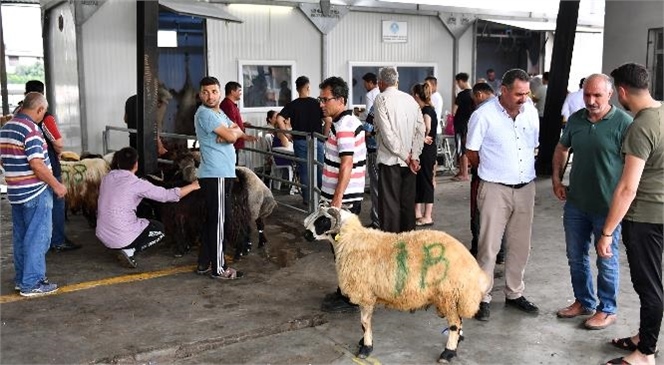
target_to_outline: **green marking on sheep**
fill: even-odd
[[[429,245],[425,245],[423,248],[423,252],[424,256],[421,268],[420,287],[421,289],[425,289],[427,285],[426,280],[427,274],[430,268],[442,263],[444,266],[444,270],[437,280],[431,283],[431,285],[436,285],[446,278],[449,267],[449,261],[445,257],[445,248],[443,244],[439,243],[434,243]],[[433,254],[438,253],[438,256]]]
[[[408,276],[408,268],[407,264],[408,258],[408,254],[405,242],[397,242],[396,247],[398,252],[396,257],[397,263],[397,267],[395,289],[395,297],[401,294],[405,286],[405,283]]]
[[[63,181],[71,181],[75,184],[79,184],[85,180],[85,176],[87,169],[86,165],[82,164],[75,164],[70,166],[63,166],[61,173],[62,173]]]

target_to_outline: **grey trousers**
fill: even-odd
[[[521,297],[525,287],[523,277],[529,257],[531,245],[532,227],[536,187],[534,181],[519,189],[516,189],[499,184],[481,181],[478,191],[478,206],[480,214],[480,231],[477,260],[481,268],[490,279],[491,284],[482,301],[491,302],[491,291],[493,287],[493,281],[496,256],[500,249],[503,234],[506,242],[505,273],[505,295],[507,299],[515,299]]]

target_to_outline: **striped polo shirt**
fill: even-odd
[[[365,171],[367,151],[365,141],[365,132],[361,121],[356,117],[352,115],[352,111],[348,110],[344,112],[333,121],[328,138],[325,144],[325,158],[322,177],[321,196],[323,200],[331,200],[333,196],[338,183],[340,160],[340,156],[352,156],[353,160],[353,165],[350,180],[342,199],[342,203],[361,201],[364,193],[365,179]]]
[[[37,196],[47,188],[47,184],[36,177],[28,162],[35,158],[42,159],[47,167],[51,169],[46,142],[38,125],[25,114],[17,114],[14,118],[5,124],[0,131],[0,155],[5,173],[5,177],[7,184],[8,197],[11,204],[22,204]]]

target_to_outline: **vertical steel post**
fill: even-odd
[[[158,93],[158,57],[157,38],[159,15],[159,3],[155,1],[137,1],[137,121],[137,144],[139,155],[139,176],[157,171],[157,122],[156,118]]]
[[[316,142],[315,144],[316,139],[313,135],[309,135],[306,137],[307,143],[307,164],[308,168],[307,171],[309,184],[304,188],[308,189],[308,194],[309,198],[308,205],[308,212],[311,213],[315,210],[316,204],[317,202],[315,198],[315,186],[317,186],[317,181],[315,181],[317,175],[315,170],[317,167],[316,162],[315,156],[316,158]]]

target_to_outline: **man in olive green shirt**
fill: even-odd
[[[609,212],[597,248],[598,255],[603,258],[612,257],[611,235],[622,220],[622,236],[626,251],[633,286],[638,295],[641,303],[639,332],[634,336],[612,340],[612,345],[632,352],[623,358],[614,359],[609,363],[655,364],[655,355],[664,309],[662,282],[662,255],[664,248],[664,159],[664,104],[653,99],[649,92],[650,78],[645,66],[631,63],[623,65],[612,71],[611,75],[614,79],[619,101],[625,108],[635,114],[634,121],[628,130],[622,148],[624,156],[624,169],[615,191]]]
[[[587,78],[583,86],[583,98],[585,107],[571,115],[554,153],[552,182],[554,194],[561,200],[565,201],[563,222],[565,233],[567,257],[575,300],[573,304],[558,311],[557,316],[561,318],[573,318],[579,316],[595,314],[583,322],[586,328],[595,330],[605,328],[616,321],[617,303],[619,288],[619,272],[618,243],[620,239],[620,226],[614,231],[611,245],[616,254],[608,258],[597,259],[597,292],[594,291],[589,251],[592,236],[595,242],[600,238],[613,193],[620,177],[623,165],[621,150],[622,140],[633,118],[625,112],[610,104],[610,99],[613,91],[612,80],[605,74],[593,74]],[[574,161],[570,175],[568,187],[562,184],[562,177],[569,148],[574,149]]]

